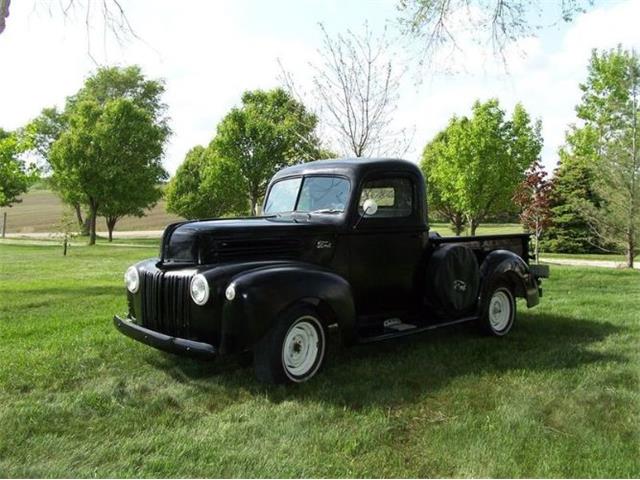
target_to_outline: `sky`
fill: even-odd
[[[243,90],[280,86],[280,61],[295,78],[302,90],[308,87],[311,76],[310,62],[316,61],[322,38],[318,23],[322,22],[331,34],[360,29],[366,20],[373,31],[395,35],[396,0],[336,0],[204,1],[186,0],[120,1],[139,39],[131,39],[120,44],[110,37],[104,38],[100,24],[87,33],[82,10],[72,11],[66,18],[60,14],[57,0],[13,0],[5,32],[0,37],[0,127],[9,130],[21,127],[47,106],[63,106],[66,97],[75,93],[97,66],[139,64],[148,77],[165,79],[166,89],[164,100],[168,106],[173,134],[167,147],[163,164],[173,174],[192,146],[208,144],[215,134],[216,125],[232,107],[239,104]],[[426,143],[445,126],[452,115],[468,115],[474,101],[496,97],[509,114],[519,101],[533,117],[542,119],[544,142],[542,161],[549,170],[553,168],[568,125],[576,121],[575,106],[581,98],[579,83],[585,81],[590,50],[622,46],[640,50],[640,0],[599,1],[569,24],[560,23],[541,30],[538,36],[521,40],[507,50],[507,69],[464,31],[458,32],[459,52],[441,51],[439,59],[447,62],[449,72],[412,68],[404,74],[393,128],[406,128],[414,133],[405,158],[417,162]],[[398,41],[396,60],[405,57]]]

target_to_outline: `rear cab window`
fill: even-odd
[[[378,211],[374,214],[366,217],[366,219],[387,218],[405,218],[411,216],[414,210],[414,188],[413,183],[409,178],[403,177],[391,177],[365,181],[360,196],[358,203],[358,212],[361,216],[364,212],[363,205],[366,200],[371,199],[375,201],[378,206]]]

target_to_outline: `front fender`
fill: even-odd
[[[527,307],[531,308],[539,303],[539,291],[537,282],[535,277],[530,274],[529,268],[525,261],[518,255],[508,250],[496,250],[487,255],[480,268],[480,272],[482,284],[481,288],[480,305],[488,294],[488,291],[494,281],[501,278],[511,284],[514,294],[518,297],[525,298],[527,303]]]
[[[238,351],[249,348],[262,338],[277,320],[279,314],[297,302],[306,302],[318,308],[328,323],[338,323],[346,342],[352,340],[355,324],[355,309],[350,285],[345,279],[334,273],[310,264],[300,263],[293,263],[259,268],[239,273],[231,279],[236,291],[235,298],[230,301],[225,298],[222,312],[220,352]]]

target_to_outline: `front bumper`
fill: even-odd
[[[217,355],[217,350],[213,345],[206,343],[193,341],[187,339],[169,336],[162,333],[151,330],[134,323],[129,319],[120,317],[116,315],[113,319],[115,327],[122,333],[129,337],[158,349],[171,353],[196,357],[206,359],[214,359]]]

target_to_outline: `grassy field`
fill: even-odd
[[[0,218],[3,211],[7,211],[7,232],[14,233],[52,232],[57,230],[59,224],[65,208],[58,196],[50,190],[42,189],[35,189],[22,196],[22,202],[16,204],[10,208],[0,209]],[[166,213],[164,200],[162,200],[145,216],[140,218],[134,217],[126,217],[117,223],[116,229],[121,231],[140,230],[157,230],[162,229],[169,223],[180,220],[177,216]],[[97,227],[99,231],[107,231],[104,219],[100,218]]]
[[[515,223],[510,223],[496,224],[489,223],[485,224],[480,224],[476,233],[478,235],[494,235],[498,234],[521,233],[523,232],[522,225]],[[455,235],[449,224],[443,223],[438,223],[434,222],[429,225],[431,231],[435,231],[444,236],[453,236]]]
[[[567,259],[584,260],[599,260],[621,262],[625,262],[625,257],[623,254],[609,253],[591,253],[581,254],[559,253],[541,253],[541,257],[543,256],[548,259],[559,258]]]
[[[272,388],[255,383],[251,368],[239,368],[234,361],[202,363],[165,354],[136,343],[114,331],[111,315],[126,311],[121,272],[133,261],[156,254],[156,247],[74,247],[65,259],[57,247],[0,244],[0,477],[127,477],[136,476],[173,477],[314,477],[318,476],[393,477],[459,476],[464,477],[634,477],[640,476],[640,272],[587,268],[554,268],[541,305],[530,311],[521,310],[515,330],[503,340],[481,337],[470,324],[406,340],[344,350],[336,347],[325,370],[309,384]]]

